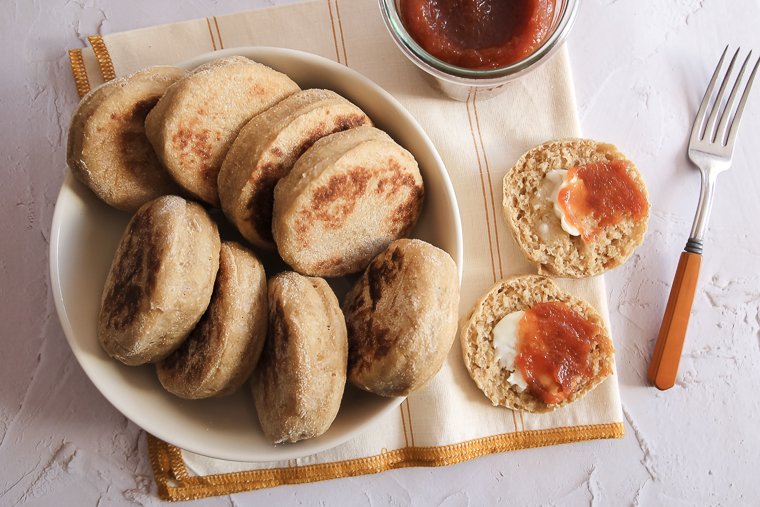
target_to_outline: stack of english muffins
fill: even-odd
[[[130,366],[153,364],[164,389],[189,400],[230,394],[249,381],[263,433],[275,444],[313,438],[327,431],[339,411],[346,382],[381,396],[403,396],[425,385],[440,369],[455,338],[459,288],[456,264],[446,252],[409,236],[422,210],[424,183],[415,158],[372,122],[360,108],[330,90],[301,89],[288,76],[244,57],[227,57],[188,72],[170,67],[153,67],[100,86],[82,99],[69,128],[67,159],[73,174],[105,202],[133,215],[118,246],[103,291],[97,327],[101,346],[112,357]],[[325,278],[346,277],[353,286],[341,303]],[[293,270],[277,272],[259,259],[264,252],[274,252]],[[228,221],[239,234],[222,234]]]

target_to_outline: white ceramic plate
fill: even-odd
[[[189,401],[172,396],[161,388],[152,366],[128,367],[108,357],[99,344],[96,333],[96,323],[102,289],[117,244],[130,216],[108,207],[69,174],[65,180],[56,203],[50,248],[51,276],[56,306],[64,332],[79,363],[100,392],[124,415],[153,435],[179,447],[211,457],[240,461],[287,460],[312,454],[345,442],[375,420],[399,405],[404,398],[384,398],[347,387],[337,419],[323,436],[293,444],[271,445],[262,434],[247,385],[233,396],[216,399]],[[449,252],[462,272],[462,240],[460,219],[454,191],[444,165],[430,140],[415,120],[392,96],[360,74],[330,60],[303,52],[276,48],[238,48],[204,55],[182,65],[188,69],[224,56],[243,55],[287,74],[303,88],[326,88],[338,92],[361,107],[375,122],[416,156],[425,182],[426,200],[421,218],[413,234]]]

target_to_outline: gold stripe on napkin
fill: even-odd
[[[510,275],[536,272],[519,250],[505,224],[501,212],[501,179],[522,152],[546,140],[580,135],[568,56],[565,48],[535,72],[507,86],[504,94],[484,102],[474,93],[464,103],[449,100],[430,87],[423,75],[395,47],[383,24],[375,0],[318,0],[309,2],[171,24],[90,38],[91,48],[69,51],[72,70],[79,95],[107,80],[151,65],[180,63],[207,52],[246,46],[276,46],[312,52],[353,68],[379,84],[398,99],[422,125],[437,148],[450,175],[458,199],[464,235],[464,256],[460,316],[464,316],[483,292],[495,282]],[[470,379],[464,367],[458,342],[440,372],[425,388],[412,394],[400,407],[350,441],[316,455],[275,463],[236,463],[203,457],[148,436],[150,454],[160,497],[167,500],[183,500],[277,486],[366,474],[410,466],[440,466],[462,462],[487,454],[594,439],[622,437],[624,431],[617,376],[613,375],[581,400],[550,414],[531,414],[493,407]],[[595,306],[609,324],[603,276],[582,280],[556,280],[561,287]]]

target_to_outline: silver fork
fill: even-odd
[[[701,185],[699,201],[691,232],[685,248],[681,255],[648,372],[648,380],[661,390],[669,389],[674,385],[697,283],[701,260],[704,236],[711,210],[717,176],[731,166],[739,123],[747,101],[753,81],[760,65],[760,57],[756,62],[742,91],[742,80],[752,55],[751,50],[743,63],[723,108],[721,107],[739,52],[738,48],[734,54],[711,106],[711,99],[728,50],[726,46],[710,82],[693,124],[688,151],[689,158],[701,171]],[[732,111],[736,97],[741,95],[736,111]]]

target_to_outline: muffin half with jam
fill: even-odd
[[[563,277],[578,278],[593,276],[624,263],[641,243],[647,228],[649,206],[645,184],[636,166],[612,145],[584,139],[566,139],[545,143],[525,153],[505,176],[503,184],[503,204],[505,218],[511,229],[516,241],[529,259],[538,266],[539,272]]]
[[[493,405],[532,412],[549,412],[581,398],[613,373],[614,352],[612,343],[601,316],[589,304],[562,291],[549,278],[537,275],[526,275],[503,280],[492,287],[475,306],[461,332],[461,342],[465,364],[473,380]]]

